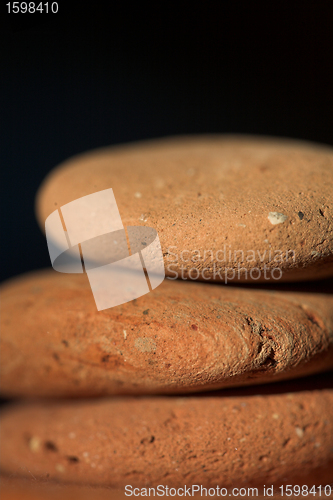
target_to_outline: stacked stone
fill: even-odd
[[[51,269],[31,273],[2,284],[1,380],[3,396],[25,399],[3,410],[1,468],[6,473],[84,485],[123,488],[128,485],[142,489],[166,484],[171,489],[195,484],[208,488],[262,488],[273,485],[277,494],[281,485],[324,487],[333,482],[333,392],[330,372],[333,366],[333,149],[296,141],[230,136],[200,136],[153,141],[103,149],[73,158],[53,171],[45,180],[37,196],[37,215],[42,228],[47,217],[56,209],[76,199],[112,187],[124,225],[156,228],[162,247],[166,277],[163,283],[149,294],[110,309],[98,311],[86,275],[60,274]]]

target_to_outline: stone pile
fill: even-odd
[[[112,187],[124,226],[152,227],[157,231],[163,254],[166,278],[158,288],[132,301],[98,312],[86,274],[78,275],[56,273],[53,269],[38,271],[10,280],[2,285],[1,368],[2,396],[19,400],[2,411],[1,438],[1,468],[3,473],[65,483],[125,489],[126,484],[143,489],[167,484],[172,489],[197,484],[207,488],[262,488],[273,485],[277,495],[281,485],[322,486],[333,483],[333,394],[331,373],[333,366],[333,152],[332,148],[288,140],[226,136],[202,136],[159,140],[97,150],[71,159],[50,173],[38,192],[35,210],[42,229],[48,216],[63,205],[87,195]]]

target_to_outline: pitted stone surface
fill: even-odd
[[[277,492],[280,485],[331,485],[333,476],[333,388],[324,387],[325,378],[314,377],[312,382],[308,379],[292,382],[220,393],[182,397],[117,398],[100,400],[20,404],[3,412],[1,426],[1,469],[7,473],[36,477],[36,481],[46,478],[63,482],[124,488],[125,484],[142,487],[164,485],[174,487],[195,484],[211,487],[260,487],[274,485]]]
[[[62,205],[86,195],[109,188],[113,189],[124,226],[149,226],[157,230],[161,242],[167,276],[212,281],[294,281],[333,276],[333,148],[304,142],[269,138],[215,135],[172,138],[131,144],[92,151],[68,160],[50,173],[39,190],[36,206],[38,219],[43,229],[47,216]]]
[[[252,290],[220,285],[166,280],[154,291],[129,303],[98,312],[86,275],[69,275],[57,273],[51,269],[26,275],[12,280],[2,285],[1,312],[1,391],[5,396],[21,396],[72,397],[123,394],[178,393],[268,382],[305,375],[325,370],[333,366],[333,295],[328,283],[324,293]]]

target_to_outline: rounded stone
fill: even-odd
[[[314,380],[304,379],[295,383],[286,383],[215,394],[178,397],[117,398],[100,400],[19,404],[3,412],[1,426],[1,468],[6,474],[31,475],[38,481],[46,478],[63,482],[123,488],[127,485],[143,488],[166,485],[170,488],[194,485],[230,488],[273,486],[277,494],[281,485],[323,486],[333,483],[333,389],[325,386],[325,379],[317,376]]]
[[[297,292],[244,289],[230,286],[166,280],[153,291],[133,301],[102,311],[97,310],[87,276],[62,274],[51,269],[32,273],[13,279],[2,285],[1,344],[1,391],[6,397],[19,396],[73,397],[124,394],[181,393],[289,379],[333,368],[333,301],[332,286],[326,286],[326,293]]]
[[[244,136],[217,135],[170,138],[95,150],[69,159],[51,172],[44,181],[37,195],[36,208],[38,219],[43,229],[46,218],[55,210],[76,199],[112,187],[124,226],[148,226],[157,230],[162,248],[167,276],[207,281],[294,281],[333,276],[333,148],[294,140]]]

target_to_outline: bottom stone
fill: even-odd
[[[182,397],[127,397],[101,400],[27,403],[7,407],[3,412],[1,430],[1,468],[5,473],[29,476],[33,475],[36,479],[59,480],[63,482],[123,488],[127,485],[134,487],[154,487],[164,485],[170,488],[197,485],[225,488],[274,486],[276,493],[281,485],[328,486],[333,480],[333,389],[328,374],[291,382]]]

